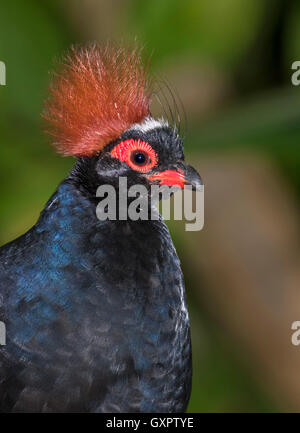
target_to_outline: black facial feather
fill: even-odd
[[[184,160],[184,153],[182,141],[175,131],[168,127],[163,127],[144,132],[137,130],[131,130],[126,132],[117,140],[107,145],[102,153],[93,157],[80,157],[71,172],[69,178],[84,194],[88,195],[92,200],[95,196],[98,186],[105,183],[111,184],[118,188],[119,176],[126,176],[128,179],[128,185],[142,184],[149,187],[149,183],[145,178],[145,176],[129,167],[126,163],[122,163],[111,156],[111,150],[120,142],[131,138],[144,141],[150,144],[158,156],[158,164],[149,173],[161,171],[174,166],[179,162]]]

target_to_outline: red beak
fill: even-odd
[[[183,189],[186,182],[186,180],[182,170],[166,170],[153,175],[148,177],[149,180],[154,181],[158,181],[160,185],[177,186]]]

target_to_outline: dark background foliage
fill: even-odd
[[[0,60],[5,62],[7,70],[7,85],[0,87],[0,238],[1,245],[21,234],[33,225],[46,201],[73,164],[74,159],[57,156],[42,131],[41,112],[49,81],[49,72],[68,47],[73,43],[97,40],[101,43],[109,39],[131,42],[136,38],[144,47],[145,59],[151,56],[151,68],[171,106],[173,102],[165,84],[166,80],[175,93],[182,120],[187,160],[197,166],[205,181],[207,214],[204,230],[196,235],[185,233],[182,224],[169,223],[184,267],[191,316],[194,357],[194,382],[189,411],[268,411],[300,409],[300,387],[297,370],[300,350],[290,344],[291,322],[300,318],[300,300],[297,292],[300,282],[298,267],[299,262],[300,132],[300,104],[299,89],[291,84],[292,62],[300,59],[300,4],[295,0],[113,0],[51,0],[12,0],[0,4]],[[152,109],[159,111],[159,104]]]

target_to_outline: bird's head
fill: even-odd
[[[169,126],[168,122],[162,119],[154,119],[150,113],[151,85],[146,69],[142,66],[139,49],[128,50],[124,48],[117,49],[111,43],[102,48],[95,44],[79,49],[73,48],[64,61],[60,70],[53,78],[50,89],[51,94],[43,115],[49,125],[47,130],[55,139],[54,144],[57,150],[64,155],[77,157],[78,161],[73,172],[78,181],[89,188],[90,192],[94,194],[99,182],[117,186],[120,176],[128,178],[128,186],[142,184],[149,188],[153,184],[182,187],[189,184],[196,188],[201,185],[201,178],[193,168],[185,163],[183,145],[175,127]]]

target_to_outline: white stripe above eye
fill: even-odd
[[[169,127],[169,125],[167,121],[162,118],[158,119],[155,119],[151,117],[147,117],[143,122],[134,124],[128,129],[131,130],[138,130],[144,133],[157,128]]]

